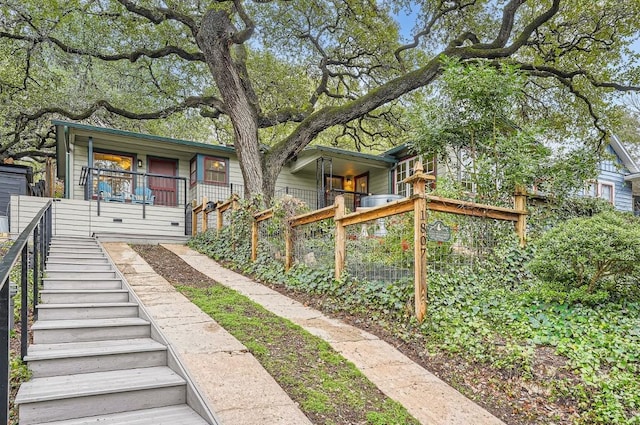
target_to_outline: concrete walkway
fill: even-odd
[[[309,308],[241,275],[226,269],[207,257],[194,251],[183,245],[165,244],[164,247],[174,252],[187,263],[221,284],[236,290],[275,314],[288,319],[328,342],[334,349],[351,362],[386,395],[405,406],[410,413],[423,424],[436,425],[460,425],[464,424],[485,425],[504,423],[465,397],[441,380],[412,361],[390,345],[371,334],[325,316],[319,311]],[[176,317],[193,317],[203,321],[203,313],[197,314],[181,300],[180,307],[175,309],[175,316],[157,320],[169,341],[176,341],[176,349],[185,360],[186,366],[211,402],[211,406],[225,424],[250,424],[259,422],[237,420],[243,409],[254,410],[252,392],[245,397],[246,405],[228,407],[219,401],[230,397],[223,394],[244,383],[231,380],[229,384],[220,381],[226,374],[233,378],[233,368],[243,368],[236,371],[241,382],[248,375],[253,377],[253,372],[248,372],[249,364],[258,362],[246,360],[244,364],[224,363],[233,355],[215,340],[223,332],[214,321],[193,323],[197,326],[216,327],[208,346],[212,357],[203,352],[201,357],[190,353],[206,340],[206,332],[192,334],[184,329],[178,329]],[[172,301],[161,301],[163,295],[144,288],[151,277],[148,265],[125,244],[103,244],[136,292],[141,291],[153,303],[161,302],[168,307]],[[284,409],[272,414],[281,421],[268,420],[260,423],[304,424],[309,422],[296,407],[289,417],[288,406]],[[230,343],[228,333],[221,342],[237,350],[239,342]],[[214,388],[207,388],[206,381],[214,378],[218,380]],[[229,408],[235,415],[228,415],[234,421],[228,421],[224,414]],[[218,368],[227,372],[219,377]],[[154,305],[147,307],[153,313]],[[257,368],[266,373],[258,363]],[[163,292],[170,289],[163,285]]]

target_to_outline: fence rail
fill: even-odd
[[[32,286],[33,298],[33,316],[37,318],[38,289],[41,281],[41,277],[49,249],[52,233],[52,201],[48,201],[18,237],[0,263],[0,360],[2,364],[0,371],[0,423],[8,423],[9,411],[10,379],[9,375],[10,353],[9,346],[11,329],[9,328],[11,311],[10,278],[11,271],[20,259],[21,265],[20,304],[21,318],[20,316],[21,330],[20,355],[22,359],[27,355],[28,333],[28,295],[29,287],[28,283],[29,265],[32,270],[33,282]],[[33,260],[29,263],[29,241],[32,236],[33,240]]]

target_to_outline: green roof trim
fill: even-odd
[[[338,148],[331,147],[318,145],[308,146],[310,147],[305,148],[305,151],[317,150],[321,152],[324,152],[336,154],[340,154],[357,158],[383,162],[393,164],[397,162],[395,159],[390,158],[379,155],[366,154],[364,153],[351,151]]]
[[[393,156],[398,153],[404,150],[409,148],[407,144],[405,143],[388,150],[381,154],[384,156]]]
[[[93,132],[139,139],[193,147],[200,149],[208,149],[232,153],[236,153],[235,148],[227,146],[210,144],[147,134],[115,129],[106,127],[101,127],[78,123],[58,120],[53,120],[52,125],[68,128],[74,128]],[[384,153],[379,155],[369,154],[331,147],[318,145],[308,146],[304,151],[310,151],[315,150],[332,154],[339,154],[356,158],[381,162],[390,164],[394,164],[398,161],[389,155],[390,152],[403,149],[407,145],[402,145]]]
[[[193,147],[201,149],[210,149],[232,153],[235,153],[235,149],[228,146],[210,144],[166,137],[120,130],[104,127],[100,127],[58,120],[53,120],[52,123],[57,126],[62,126],[107,134],[134,138],[152,141]]]

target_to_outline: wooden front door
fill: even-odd
[[[148,176],[149,187],[155,197],[154,204],[158,205],[177,206],[177,179]],[[148,157],[148,174],[177,177],[178,160]]]

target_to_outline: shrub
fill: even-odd
[[[631,278],[637,288],[640,277],[640,220],[630,215],[613,212],[604,212],[591,217],[575,218],[560,224],[543,235],[537,244],[535,254],[529,269],[538,277],[546,282],[558,284],[568,290],[575,292],[569,301],[580,301],[580,292],[587,296],[603,290],[610,294],[618,292],[620,282],[627,282]],[[595,299],[602,299],[601,295]]]

